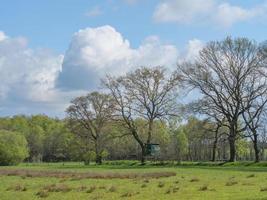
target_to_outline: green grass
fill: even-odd
[[[219,163],[215,164],[207,163],[184,163],[180,164],[169,162],[158,164],[152,163],[142,166],[137,162],[132,161],[119,162],[109,162],[101,166],[90,165],[85,167],[82,163],[54,163],[32,164],[23,164],[13,167],[0,167],[0,170],[38,170],[80,173],[122,173],[126,174],[131,173],[175,172],[176,176],[157,178],[147,178],[123,179],[115,178],[98,179],[70,177],[54,178],[56,177],[36,177],[24,176],[0,175],[0,200],[7,200],[13,199],[24,200],[39,199],[56,200],[71,200],[76,199],[80,200],[109,199],[147,199],[151,200],[170,199],[198,199],[209,200],[226,199],[237,200],[235,199],[260,200],[267,199],[267,170],[266,163],[255,164],[246,162],[247,163],[223,164]]]

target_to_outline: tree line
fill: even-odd
[[[234,38],[228,37],[221,41],[213,41],[206,44],[196,59],[178,63],[174,72],[162,67],[140,67],[122,76],[113,76],[107,75],[101,82],[102,90],[91,92],[84,96],[77,97],[70,102],[70,106],[66,110],[66,119],[53,119],[43,115],[29,116],[17,116],[0,119],[0,165],[5,156],[3,141],[11,132],[24,136],[26,141],[24,146],[29,152],[22,157],[28,161],[62,161],[66,160],[83,161],[87,164],[93,161],[101,165],[103,159],[117,160],[122,159],[140,159],[142,164],[147,159],[167,160],[216,161],[254,160],[258,162],[266,159],[265,153],[266,139],[266,127],[267,79],[266,75],[267,57],[267,48],[266,43],[257,43],[246,38]],[[154,145],[158,145],[161,150],[152,156],[147,150]],[[195,94],[195,98],[184,103],[180,101],[188,93]]]

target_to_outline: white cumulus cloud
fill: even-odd
[[[59,77],[59,86],[63,88],[95,88],[98,83],[99,85],[99,79],[102,78],[107,74],[119,75],[139,66],[146,65],[150,66],[161,65],[168,67],[175,64],[177,60],[178,54],[176,47],[168,44],[162,44],[159,38],[155,36],[148,37],[144,41],[138,48],[132,48],[129,41],[123,38],[123,36],[111,26],[101,26],[103,27],[92,28],[88,28],[81,30],[74,34],[70,45],[65,55],[63,65],[63,70]]]
[[[199,24],[212,23],[217,26],[224,27],[229,27],[236,23],[253,19],[257,17],[261,17],[266,16],[267,12],[267,2],[255,6],[250,8],[244,8],[237,5],[233,5],[226,1],[206,0],[162,0],[157,6],[154,13],[153,17],[156,22],[173,22],[183,24]]]

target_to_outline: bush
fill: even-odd
[[[15,132],[0,130],[0,165],[14,165],[18,164],[28,157],[28,153],[27,142],[25,138],[22,134]]]
[[[88,151],[90,152],[86,152],[83,156],[83,160],[85,165],[89,165],[91,161],[96,159],[96,153],[92,151]]]

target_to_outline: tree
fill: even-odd
[[[258,97],[258,87],[253,87],[252,84],[254,84],[253,79],[254,76],[262,77],[261,71],[262,72],[266,65],[266,51],[261,46],[250,40],[245,38],[241,38],[233,39],[229,37],[222,41],[216,41],[208,43],[200,52],[199,57],[195,62],[185,63],[178,65],[178,75],[183,81],[187,85],[200,91],[203,99],[207,101],[210,109],[214,110],[224,116],[227,122],[225,125],[229,128],[228,138],[230,149],[230,157],[229,161],[235,161],[236,157],[236,148],[235,143],[238,137],[245,129],[245,127],[240,127],[238,123],[241,119],[242,115],[251,104],[252,100]],[[262,84],[258,84],[259,87]]]
[[[176,131],[177,146],[177,150],[178,160],[180,163],[182,159],[188,152],[188,139],[183,129],[181,128]]]
[[[25,138],[22,134],[15,132],[0,130],[0,165],[14,165],[18,164],[24,160],[26,157],[27,159],[28,153],[27,142]]]
[[[161,67],[150,68],[146,67],[142,67],[138,69],[118,78],[109,76],[103,82],[105,86],[110,92],[116,102],[116,108],[118,116],[117,119],[123,121],[133,137],[138,143],[141,149],[141,163],[144,164],[146,152],[146,144],[150,144],[152,139],[154,122],[156,119],[165,120],[169,116],[177,114],[176,96],[175,92],[179,81],[178,77],[174,76],[167,76],[166,70]],[[148,127],[147,126],[146,138],[141,138],[135,120],[135,119],[139,118],[147,121]]]
[[[104,143],[107,131],[104,130],[110,120],[111,121],[114,110],[114,104],[113,100],[110,95],[105,94],[97,92],[92,92],[85,96],[78,97],[71,101],[71,105],[67,108],[67,112],[70,126],[72,127],[72,131],[81,137],[88,142],[93,142],[95,154],[96,154],[96,163],[101,165],[102,161],[102,155]],[[77,132],[76,125],[78,125],[87,131]]]

